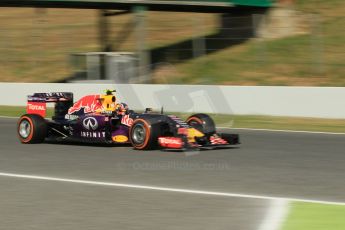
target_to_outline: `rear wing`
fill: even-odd
[[[69,92],[54,92],[52,93],[34,93],[33,95],[29,95],[27,101],[30,102],[44,102],[44,103],[64,101],[72,101],[73,103],[73,93]]]
[[[33,95],[29,95],[27,99],[27,113],[30,114],[36,114],[41,116],[44,117],[46,116],[46,103],[53,103],[64,102],[68,104],[72,104],[73,102],[73,93],[69,92],[54,92],[52,93],[34,93]]]

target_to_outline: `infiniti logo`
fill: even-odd
[[[85,118],[83,121],[83,125],[85,129],[90,130],[96,130],[98,128],[98,124],[97,120],[93,117],[87,117],[89,118]]]

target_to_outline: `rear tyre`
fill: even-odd
[[[160,131],[159,126],[159,124],[152,124],[149,120],[143,119],[135,119],[130,129],[129,134],[129,138],[132,145],[135,149],[142,150],[147,150],[155,148],[158,146],[158,139]]]
[[[47,124],[44,118],[38,115],[34,114],[26,114],[22,116],[21,116],[18,122],[17,128],[17,132],[19,137],[19,139],[22,143],[29,144],[38,143],[42,143],[47,135]]]
[[[210,136],[216,133],[216,129],[215,124],[213,120],[209,115],[200,113],[201,114],[195,114],[189,117],[186,121],[187,124],[192,127],[198,130],[203,133],[207,136]]]

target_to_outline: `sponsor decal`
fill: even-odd
[[[32,104],[34,103],[29,103],[28,106],[29,110],[34,110],[45,111],[46,109],[45,105],[46,105],[45,103],[41,103],[37,104],[39,103]]]
[[[92,138],[105,138],[105,132],[94,132],[82,131],[81,133],[81,137]]]
[[[89,113],[94,112],[97,110],[101,110],[103,107],[100,101],[99,102],[100,96],[101,95],[90,95],[83,97],[75,103],[74,104],[68,111],[68,114],[72,114],[81,110],[82,109],[84,109],[84,113]]]
[[[133,122],[133,119],[128,116],[130,115],[126,115],[124,116],[123,116],[121,120],[121,124],[123,124],[127,126],[132,126]]]
[[[175,137],[159,137],[158,139],[158,143],[163,147],[170,148],[174,148],[178,149],[182,148],[183,144],[183,142],[181,138]]]
[[[96,119],[97,118],[92,117],[88,117],[83,120],[83,125],[85,129],[90,130],[96,130],[98,127],[98,123]]]
[[[124,135],[115,135],[117,136],[113,136],[112,139],[114,142],[121,142],[119,143],[127,142],[128,141],[128,137]]]
[[[214,135],[210,137],[210,141],[212,145],[215,145],[228,144],[228,142],[217,135]]]
[[[37,114],[43,117],[47,116],[46,115],[46,103],[42,102],[28,102],[27,105],[27,113],[30,114]]]
[[[80,117],[76,115],[66,114],[65,117],[65,119],[70,120],[75,120],[79,118]]]

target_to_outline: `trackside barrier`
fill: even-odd
[[[86,94],[98,94],[107,89],[116,89],[119,100],[128,104],[130,108],[137,110],[141,110],[148,107],[158,110],[163,106],[165,111],[176,112],[199,112],[223,114],[248,115],[262,115],[281,116],[304,117],[327,118],[345,118],[345,87],[293,87],[249,86],[216,86],[194,85],[161,85],[139,84],[98,84],[76,83],[65,84],[55,83],[0,83],[0,105],[22,106],[26,105],[26,96],[38,92],[73,92],[75,100]]]

